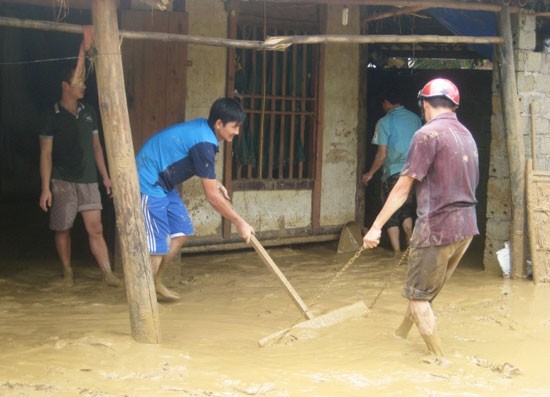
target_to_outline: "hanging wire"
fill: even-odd
[[[60,22],[64,20],[69,14],[69,5],[68,0],[52,0],[54,9],[55,11],[55,3],[59,3],[59,7],[56,12],[57,14],[55,20],[56,22]]]
[[[70,56],[72,57],[55,58],[51,58],[41,59],[29,61],[22,61],[4,62],[0,62],[0,65],[4,66],[5,65],[21,65],[37,63],[53,62],[58,61],[62,61],[78,59],[78,56]]]

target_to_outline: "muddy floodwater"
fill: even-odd
[[[336,254],[336,242],[268,249],[269,253],[298,292],[315,313],[322,314],[362,300],[371,308],[366,316],[302,335],[300,339],[286,338],[283,342],[264,347],[257,346],[261,338],[304,320],[284,290],[253,250],[224,253],[185,255],[167,276],[167,285],[181,295],[180,302],[159,304],[162,343],[158,345],[139,344],[132,339],[125,289],[106,287],[101,283],[99,270],[90,259],[75,260],[75,285],[71,288],[62,288],[60,268],[54,255],[5,259],[0,276],[0,396],[270,396],[550,396],[550,287],[534,286],[531,280],[505,280],[498,274],[481,270],[481,253],[470,251],[451,280],[434,303],[442,343],[451,364],[445,367],[429,363],[424,343],[414,326],[407,341],[394,337],[393,332],[400,322],[407,302],[400,295],[407,266],[397,266],[399,259],[389,257],[384,249],[365,252],[326,291],[322,290],[353,254]]]

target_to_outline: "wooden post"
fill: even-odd
[[[503,105],[504,120],[509,162],[512,202],[511,255],[512,277],[517,278],[525,277],[525,256],[524,252],[525,240],[525,164],[524,143],[521,131],[520,122],[519,102],[517,92],[516,76],[514,62],[513,46],[511,26],[510,11],[508,5],[504,5],[499,15],[499,23],[501,36],[504,40],[504,44],[500,46],[500,54],[499,65],[500,71],[501,97]]]
[[[160,343],[160,329],[157,303],[146,239],[143,217],[140,207],[139,190],[125,90],[115,0],[94,0],[92,7],[93,22],[95,33],[95,42],[98,50],[96,70],[100,107],[105,135],[106,148],[113,187],[117,228],[119,232],[128,301],[129,305],[132,335],[136,341],[144,343]]]

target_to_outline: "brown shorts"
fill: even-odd
[[[451,276],[472,240],[472,237],[450,244],[441,246],[432,246],[421,248],[411,248],[408,263],[408,273],[407,278],[401,295],[410,300],[431,301],[436,297],[443,287],[445,283]]]
[[[52,205],[50,209],[50,229],[56,231],[63,231],[72,228],[75,219],[78,212],[89,210],[102,210],[101,198],[98,187],[98,183],[76,183],[68,182],[56,179],[52,179],[51,183],[52,199]]]

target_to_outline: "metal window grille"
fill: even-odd
[[[310,45],[294,45],[282,52],[239,49],[235,51],[235,70],[234,81],[235,97],[239,99],[245,109],[247,117],[240,134],[233,142],[232,179],[235,186],[251,186],[251,182],[274,182],[276,186],[288,186],[288,182],[304,182],[313,179],[314,162],[313,153],[316,129],[318,48]],[[250,25],[238,25],[236,37],[249,40],[264,40],[264,27]],[[310,34],[304,31],[271,28],[267,31],[269,36]]]

